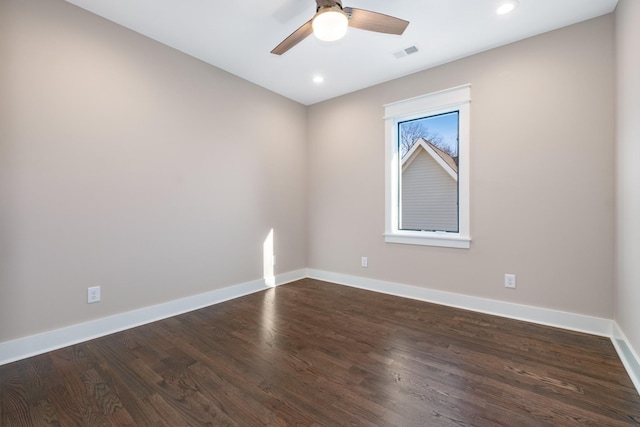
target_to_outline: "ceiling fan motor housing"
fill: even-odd
[[[341,10],[343,9],[342,5],[341,0],[316,0],[317,6],[316,12],[324,8],[331,8],[335,6],[338,6]]]

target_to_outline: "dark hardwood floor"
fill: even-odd
[[[640,425],[640,400],[609,339],[572,332],[350,288],[309,279],[304,280],[0,367],[0,421],[2,426],[260,426],[264,425],[487,426],[548,426],[567,425],[610,426]]]

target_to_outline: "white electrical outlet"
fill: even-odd
[[[365,268],[368,267],[368,258],[363,256],[362,258],[361,256],[361,266]]]
[[[506,288],[515,289],[516,287],[516,275],[514,274],[505,274],[504,280],[504,284]]]
[[[99,302],[101,298],[100,294],[101,294],[100,290],[100,286],[94,286],[88,288],[87,301],[90,304]]]

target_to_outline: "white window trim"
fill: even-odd
[[[386,242],[393,243],[459,248],[469,248],[471,240],[470,233],[470,201],[469,184],[470,168],[469,155],[471,84],[453,88],[417,97],[384,105],[385,111],[385,138],[386,148],[385,153],[386,167],[385,204],[386,204],[384,237]],[[398,124],[401,122],[459,110],[459,144],[458,148],[459,162],[458,166],[459,228],[457,233],[446,232],[398,230],[399,184]]]

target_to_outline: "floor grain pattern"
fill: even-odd
[[[310,279],[300,281],[0,367],[0,426],[339,426],[640,426],[640,398],[608,339],[351,288]]]

